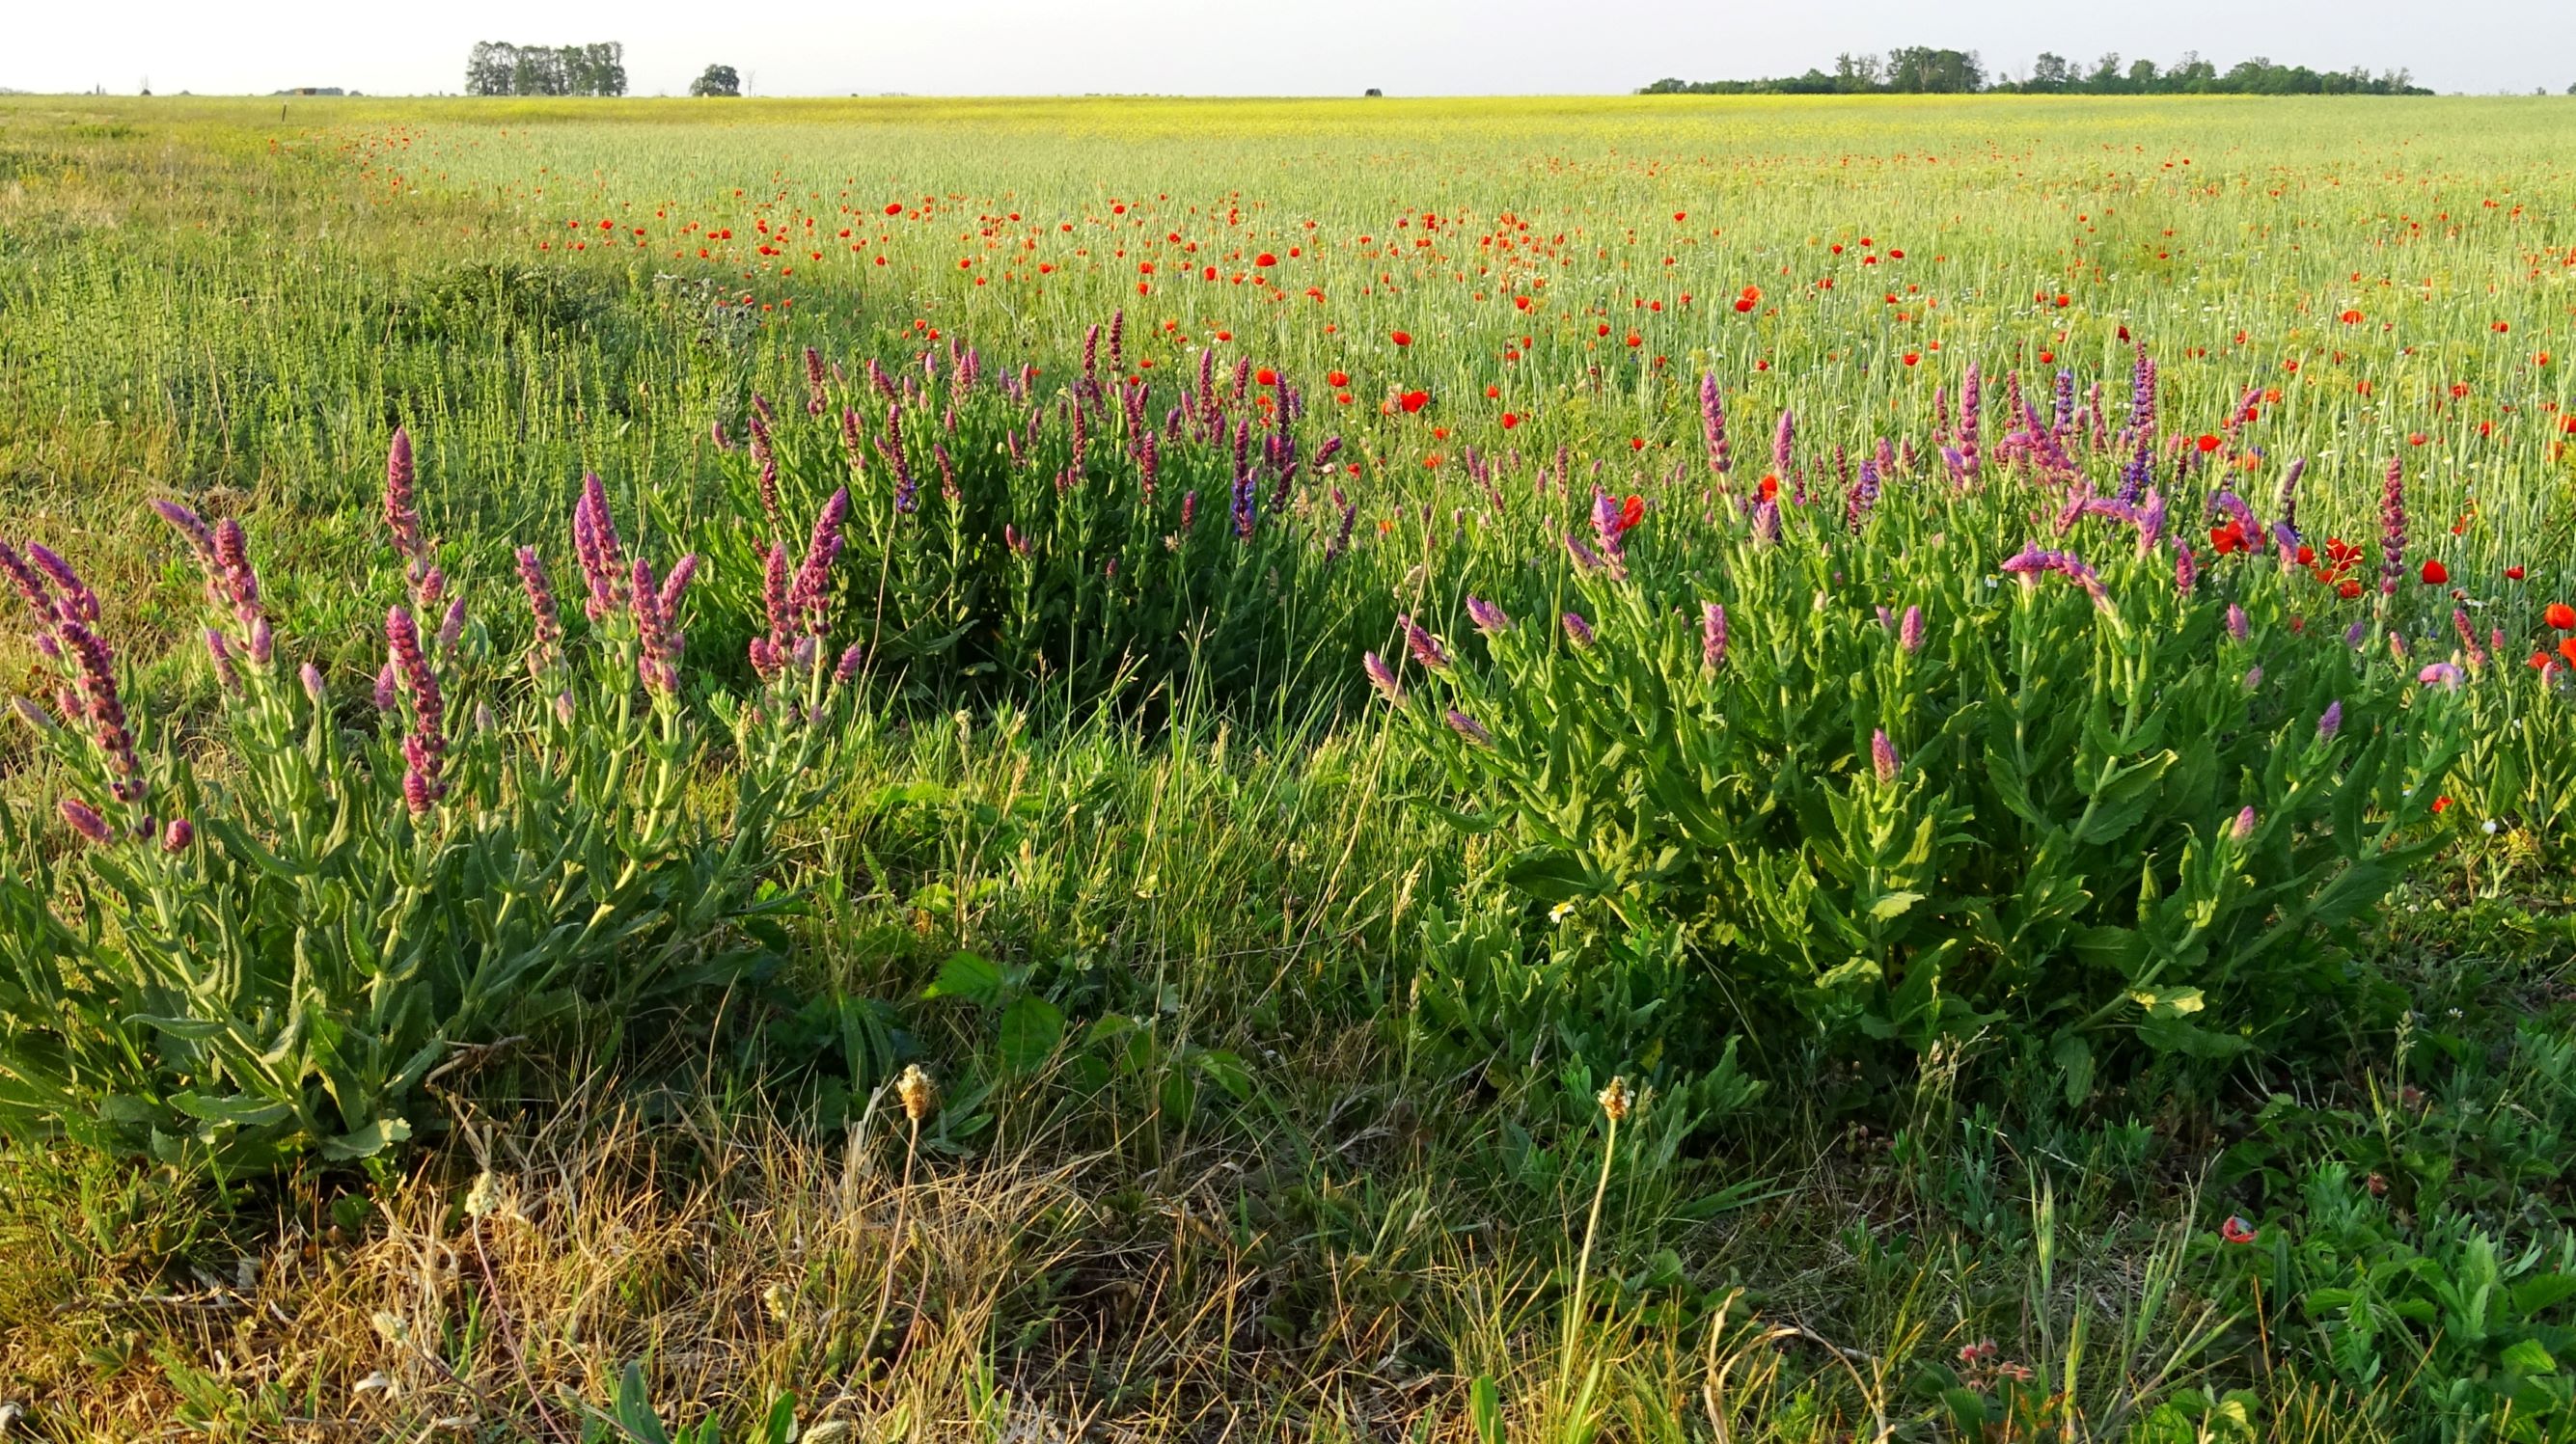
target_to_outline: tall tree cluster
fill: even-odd
[[[1667,78],[1642,88],[1643,94],[2032,93],[2100,94],[2342,94],[2419,95],[2433,93],[2413,84],[2405,68],[2373,75],[2363,68],[2322,72],[2255,56],[2224,71],[2192,51],[2168,67],[2144,58],[2125,63],[2116,53],[2102,56],[2089,69],[2052,52],[2041,52],[2025,79],[1989,78],[1978,52],[1921,46],[1893,48],[1884,55],[1847,53],[1837,57],[1832,72],[1812,67],[1801,76],[1741,80],[1689,82]]]
[[[506,42],[477,42],[470,51],[465,86],[466,94],[481,96],[616,96],[625,94],[628,78],[622,62],[623,43],[613,41],[569,46],[521,46]]]

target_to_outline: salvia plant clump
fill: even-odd
[[[657,566],[621,539],[604,486],[588,478],[573,504],[571,602],[538,547],[516,554],[524,603],[503,592],[472,599],[446,576],[415,507],[409,438],[395,434],[383,505],[404,588],[382,615],[383,666],[369,697],[339,700],[270,624],[243,527],[165,501],[156,508],[203,568],[208,606],[202,646],[216,677],[227,766],[209,775],[143,709],[129,709],[95,596],[66,561],[38,544],[0,549],[38,650],[60,678],[50,705],[21,699],[16,710],[61,771],[59,814],[78,847],[25,846],[28,819],[0,812],[6,846],[29,870],[0,872],[0,1125],[130,1153],[244,1169],[312,1153],[329,1160],[371,1156],[408,1137],[424,1120],[423,1086],[462,1049],[528,1038],[607,1044],[648,1004],[728,977],[759,948],[757,920],[783,903],[760,893],[777,829],[818,800],[831,753],[852,726],[853,659],[830,648],[837,617],[820,599],[781,619],[755,691],[692,705],[684,620],[696,559]],[[527,646],[504,657],[475,613],[525,605]],[[714,748],[731,762],[721,794],[703,786]]]
[[[2058,425],[2026,403],[1999,434],[1983,432],[1973,372],[1938,467],[1855,472],[1844,497],[1796,500],[1794,438],[1784,418],[1770,475],[1733,487],[1714,387],[1707,393],[1712,484],[1665,493],[1673,509],[1706,508],[1698,523],[1600,492],[1589,515],[1557,532],[1545,565],[1489,575],[1492,591],[1468,597],[1473,640],[1410,624],[1361,670],[1450,782],[1445,813],[1483,844],[1506,909],[1571,1006],[1604,1012],[1593,972],[1652,968],[1661,980],[1650,1002],[1622,995],[1616,1029],[1568,1020],[1566,1036],[1596,1036],[1605,1066],[1656,1055],[1681,1074],[1734,1066],[1739,1043],[1758,1073],[1803,1071],[1816,1058],[1900,1065],[1982,1038],[2057,1071],[2080,1102],[2115,1060],[2205,1075],[2330,1035],[2370,989],[2338,933],[2438,845],[2439,789],[2459,754],[2463,665],[2413,658],[2391,607],[2345,630],[2309,625],[2303,551],[2288,513],[2269,524],[2152,433],[2152,373],[2142,365],[2138,413],[2124,432],[2090,424],[2058,387]],[[1437,918],[1427,980],[1430,1015],[1477,1038],[1513,992],[1484,942]],[[2178,523],[2178,495],[2204,496],[2221,525],[2205,557]]]

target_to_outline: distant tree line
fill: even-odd
[[[465,85],[466,94],[480,96],[619,96],[627,90],[627,74],[622,62],[622,43],[613,41],[561,47],[520,46],[505,42],[477,42],[470,52]]]
[[[2039,54],[2027,78],[1989,77],[1978,52],[1928,47],[1901,47],[1881,55],[1845,53],[1837,57],[1832,72],[1811,68],[1800,76],[1746,80],[1689,82],[1667,78],[1642,88],[1641,94],[2061,93],[2107,95],[2176,94],[2327,94],[2430,95],[2403,68],[2374,75],[2362,68],[2323,72],[2254,57],[2223,71],[2192,51],[2168,67],[2144,58],[2124,63],[2118,54],[2103,54],[2089,69],[2050,52]]]

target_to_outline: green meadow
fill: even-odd
[[[2576,1436],[2576,382],[2576,100],[2041,97],[528,101],[0,97],[0,832],[0,1434],[41,1438],[908,1439],[2543,1441]]]

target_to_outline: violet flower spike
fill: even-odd
[[[1453,661],[1435,637],[1410,618],[1404,618],[1402,624],[1405,630],[1407,649],[1416,662],[1429,672],[1446,672],[1452,669]]]
[[[95,845],[110,845],[115,839],[114,829],[97,811],[79,799],[67,797],[59,800],[58,811],[68,826]]]
[[[539,671],[547,670],[557,658],[564,634],[560,614],[542,558],[533,546],[522,546],[515,550],[517,569],[530,605],[534,625],[530,659],[532,667]]]
[[[1595,644],[1596,635],[1592,627],[1580,614],[1570,611],[1564,613],[1561,620],[1568,637],[1577,648],[1588,650]]]
[[[2317,727],[2318,738],[2322,741],[2331,741],[2336,737],[2342,724],[2343,712],[2341,702],[2337,700],[2329,704],[2322,714]]]
[[[1364,654],[1363,669],[1373,688],[1389,703],[1401,705],[1403,698],[1403,690],[1394,672],[1378,653],[1372,651]]]
[[[1465,599],[1465,609],[1479,632],[1490,638],[1510,630],[1512,626],[1511,618],[1498,605],[1471,594]]]
[[[1900,772],[1900,759],[1892,743],[1884,729],[1875,729],[1870,746],[1873,771],[1877,781],[1882,785],[1894,784]]]
[[[1460,736],[1472,744],[1490,748],[1494,742],[1488,730],[1460,710],[1452,708],[1445,713],[1446,724]]]
[[[1704,672],[1712,676],[1724,667],[1729,644],[1728,620],[1724,605],[1705,600],[1702,604],[1701,647]]]

